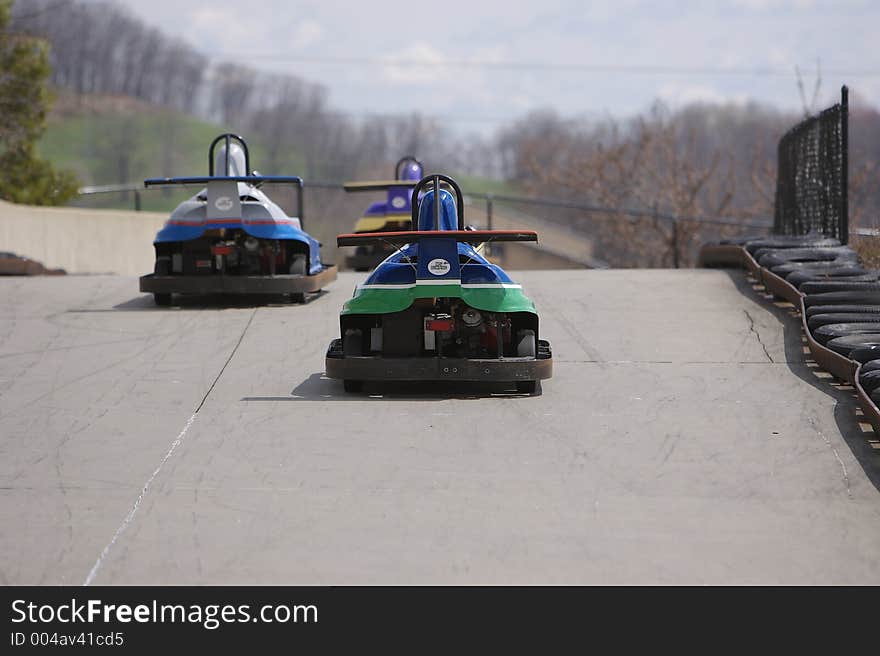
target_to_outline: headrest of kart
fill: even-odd
[[[398,179],[409,181],[418,181],[422,179],[423,175],[423,171],[421,165],[414,161],[409,161],[400,173],[400,178]]]
[[[453,195],[447,189],[440,189],[440,211],[439,230],[458,230],[458,221],[455,202]],[[423,197],[419,206],[419,211],[418,230],[423,231],[435,230],[434,208],[435,198],[436,195],[434,190],[430,190]]]
[[[246,168],[246,160],[245,153],[241,146],[234,142],[230,142],[229,168],[227,172],[226,163],[226,144],[221,145],[216,151],[214,166],[214,175],[219,177],[232,176],[245,176],[249,174]]]

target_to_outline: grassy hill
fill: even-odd
[[[218,134],[235,131],[169,109],[152,106],[126,97],[60,95],[47,123],[47,128],[38,145],[39,153],[57,166],[75,171],[84,185],[103,185],[140,182],[149,177],[204,175],[208,174],[207,147]],[[145,190],[142,194],[142,208],[146,210],[167,211],[191,194],[193,190]],[[115,193],[81,198],[74,204],[95,207],[133,208],[132,194]],[[283,171],[269,171],[259,166],[264,145],[253,139],[248,139],[253,167],[266,174],[293,173],[301,167],[298,155],[291,152],[289,166],[285,165]]]
[[[84,186],[138,183],[149,177],[208,175],[207,147],[218,134],[236,130],[162,107],[153,106],[129,97],[100,95],[80,96],[62,92],[58,94],[44,134],[38,145],[39,153],[58,167],[74,170]],[[295,175],[305,169],[302,157],[295,149],[286,154],[286,160],[274,170],[266,167],[265,146],[259,139],[244,134],[251,151],[252,167],[267,175]],[[193,189],[141,190],[141,206],[143,210],[169,211],[194,193]],[[459,175],[452,173],[466,192],[516,195],[520,192],[511,184],[482,177]],[[129,209],[134,208],[134,194],[130,192],[84,196],[71,203],[78,206]]]

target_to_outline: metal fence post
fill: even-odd
[[[848,87],[844,84],[841,88],[841,165],[840,216],[839,237],[841,244],[848,244],[849,237],[848,220]]]
[[[673,217],[672,220],[673,248],[673,254],[674,268],[680,268],[679,247],[679,240],[678,217]]]
[[[486,194],[486,207],[487,227],[488,231],[493,229],[493,194]]]

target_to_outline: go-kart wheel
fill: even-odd
[[[299,292],[297,293],[290,293],[290,303],[302,304],[306,303],[305,292]]]
[[[298,253],[293,255],[289,269],[289,273],[293,275],[307,275],[307,258],[305,254]]]
[[[345,379],[343,381],[344,391],[348,393],[357,393],[362,391],[363,387],[363,381],[357,380]]]
[[[363,343],[362,332],[359,330],[347,330],[343,338],[343,353],[344,357],[357,357],[363,355]]]
[[[537,381],[531,380],[533,381],[518,381],[516,384],[517,393],[528,394],[530,395],[535,393],[537,385]]]
[[[171,293],[153,293],[154,301],[157,306],[171,306]]]
[[[525,330],[517,331],[517,357],[536,357],[536,344],[535,331],[527,329]]]

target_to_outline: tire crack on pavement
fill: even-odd
[[[215,378],[186,424],[172,443],[157,467],[149,477],[143,486],[140,493],[126,516],[98,557],[94,565],[84,581],[83,586],[89,586],[95,578],[102,564],[117,541],[132,522],[152,483],[174,452],[183,441],[188,431],[194,422],[199,412],[237,351],[259,308],[254,308],[235,345]]]
[[[831,450],[836,459],[841,467],[843,479],[845,484],[847,496],[851,499],[853,498],[849,481],[847,469],[836,448],[827,437],[819,428],[814,418],[812,417],[808,417],[808,421],[816,432]]]
[[[754,319],[748,310],[744,308],[743,310],[749,322],[749,329],[755,336],[769,362],[774,363],[774,361],[762,339],[760,334],[756,327]]]

